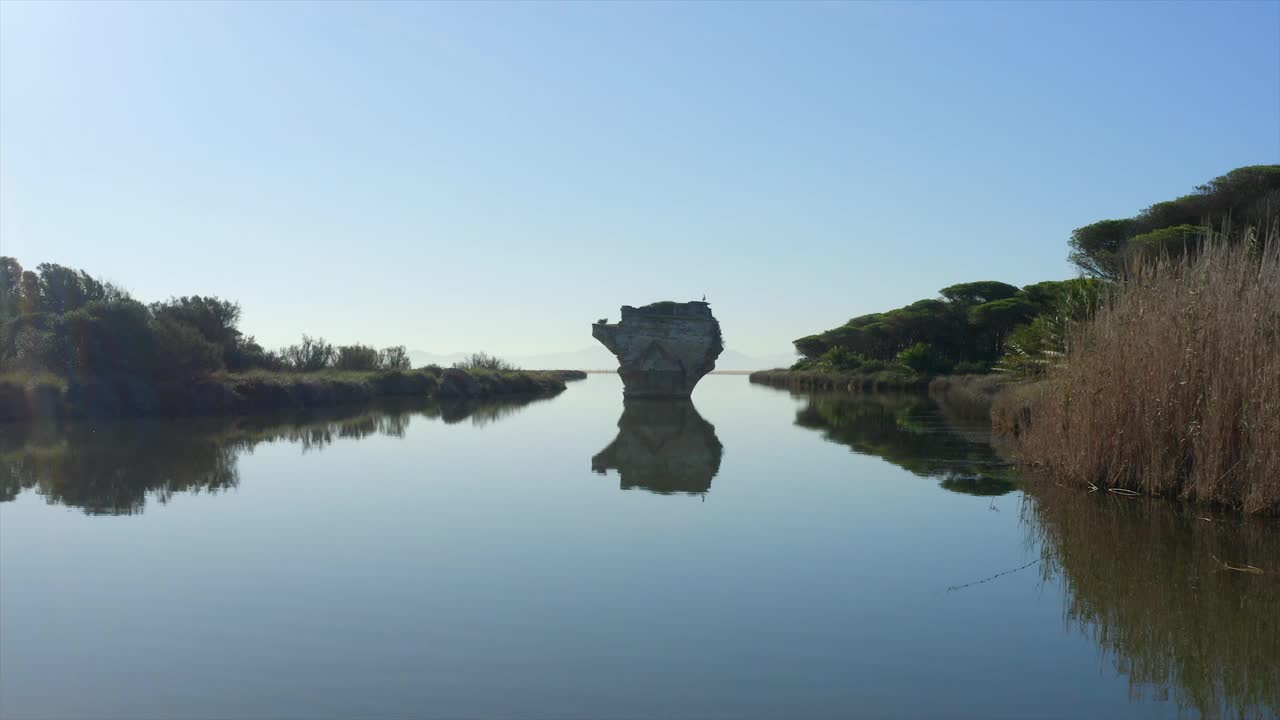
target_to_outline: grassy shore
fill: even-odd
[[[529,395],[552,395],[565,389],[564,372],[466,370],[433,368],[420,370],[355,372],[330,370],[309,373],[299,372],[254,371],[245,373],[217,373],[201,379],[168,383],[130,375],[83,378],[62,378],[48,373],[0,375],[0,420],[27,420],[50,417],[189,415],[226,412],[235,413],[269,409],[323,407],[365,402],[378,397],[422,397],[484,399]]]
[[[1015,379],[1005,374],[951,375],[935,375],[915,374],[889,370],[869,373],[776,369],[749,373],[749,382],[802,391],[927,391],[929,394],[985,408],[989,408],[992,398]]]
[[[775,369],[753,372],[748,375],[749,382],[796,390],[819,391],[927,390],[932,378],[926,375],[919,375],[888,371],[868,373]]]

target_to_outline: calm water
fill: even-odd
[[[964,411],[908,396],[805,396],[749,385],[742,376],[708,376],[690,404],[623,404],[617,378],[593,375],[552,400],[496,406],[401,405],[343,414],[0,428],[0,716],[7,718],[646,718],[841,717],[886,718],[1274,717],[1280,703],[1280,576],[1227,572],[1211,558],[1280,570],[1280,527],[1179,510],[1162,503],[1083,494],[1040,482],[1028,491]]]

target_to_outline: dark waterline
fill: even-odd
[[[526,717],[551,718],[724,717],[1083,717],[1274,716],[1280,707],[1280,577],[1226,571],[1213,558],[1280,570],[1280,528],[1156,503],[1067,492],[1049,483],[1026,484],[990,444],[982,417],[914,395],[794,395],[726,375],[703,378],[692,403],[624,403],[617,377],[595,375],[552,400],[464,406],[402,403],[308,414],[48,426],[0,426],[0,565],[0,718]]]

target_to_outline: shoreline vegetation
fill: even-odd
[[[1070,259],[1084,274],[1078,279],[1016,287],[988,280],[943,288],[940,299],[924,300],[896,310],[857,317],[839,327],[794,341],[801,358],[792,368],[752,373],[751,382],[804,390],[921,390],[960,397],[989,408],[994,432],[1010,444],[1019,461],[1070,485],[1122,495],[1162,496],[1265,516],[1280,516],[1280,165],[1240,167],[1175,200],[1158,203],[1129,219],[1099,221],[1072,232]]]
[[[1243,244],[1210,243],[1195,254],[1139,265],[1114,291],[1093,320],[1072,329],[1068,353],[1037,382],[1014,386],[996,396],[992,413],[994,430],[1010,439],[1021,460],[1071,484],[1115,493],[1160,496],[1229,507],[1251,514],[1280,516],[1280,223],[1276,223],[1265,240]]]
[[[136,376],[97,377],[68,379],[47,375],[13,375],[0,377],[0,421],[92,417],[175,416],[220,413],[245,413],[266,410],[317,408],[367,403],[378,398],[415,398],[447,400],[482,400],[556,395],[565,389],[565,379],[578,379],[576,371],[540,371],[426,368],[421,370],[280,372],[255,370],[243,373],[219,373],[196,379],[159,383]]]
[[[212,296],[186,296],[149,304],[137,301],[124,290],[80,271],[47,262],[27,271],[13,258],[0,256],[0,421],[64,417],[182,415],[333,406],[366,402],[382,397],[489,399],[499,397],[554,394],[564,390],[566,380],[586,378],[580,371],[525,371],[499,358],[478,352],[447,369],[435,365],[413,370],[404,345],[377,349],[363,344],[337,345],[303,334],[301,342],[271,352],[239,331],[240,305]]]

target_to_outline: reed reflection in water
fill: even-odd
[[[1046,478],[1029,482],[1022,515],[1030,540],[1041,547],[1041,570],[1046,581],[1062,580],[1066,593],[1064,611],[1067,627],[1089,636],[1120,673],[1129,679],[1132,699],[1170,700],[1207,718],[1273,718],[1280,715],[1280,528],[1273,522],[1216,514],[1166,501],[1086,492],[1061,486]],[[1255,566],[1261,572],[1243,572],[1226,567]]]

